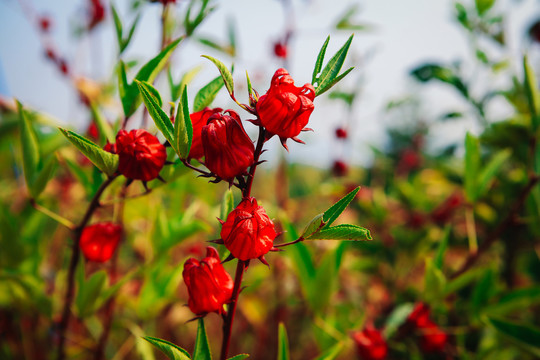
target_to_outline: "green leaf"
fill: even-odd
[[[478,198],[483,197],[489,189],[490,184],[495,175],[497,174],[502,166],[510,157],[513,152],[509,149],[505,149],[498,152],[492,157],[490,161],[482,170],[479,175],[478,180]]]
[[[520,345],[525,349],[529,351],[536,356],[540,356],[540,329],[527,324],[518,323],[492,317],[488,317],[488,322],[499,332],[512,340],[517,344]]]
[[[411,303],[404,303],[406,304],[401,304],[396,307],[390,314],[387,318],[384,328],[384,338],[387,339],[391,337],[395,333],[399,327],[405,323],[408,317],[414,309],[414,305]]]
[[[287,334],[286,329],[283,323],[279,323],[278,338],[278,355],[277,359],[280,360],[289,360],[289,348]]]
[[[17,106],[19,114],[20,124],[20,136],[24,174],[27,186],[31,195],[34,197],[32,185],[37,172],[40,161],[40,152],[36,133],[35,132],[21,103],[17,101]]]
[[[113,18],[116,32],[116,36],[119,48],[119,52],[121,53],[122,52],[123,36],[123,28],[121,20],[114,5],[111,2],[111,11],[113,15]]]
[[[153,94],[157,91],[150,83],[135,80],[143,99],[144,103],[158,130],[163,133],[164,137],[168,140],[171,145],[176,145],[174,141],[174,130],[173,125],[168,115],[163,111]]]
[[[316,360],[332,360],[336,358],[343,349],[345,345],[341,342],[340,342],[330,348],[322,354],[317,357]]]
[[[355,68],[353,67],[351,67],[335,78],[327,84],[325,85],[327,86],[317,88],[317,96],[322,94],[328,90],[341,80]]]
[[[228,216],[228,215],[234,208],[234,194],[231,189],[228,189],[224,194],[222,199],[221,206],[221,211],[220,215],[222,220],[226,220]]]
[[[168,74],[169,83],[171,90],[171,97],[172,101],[177,101],[181,94],[181,90],[191,82],[201,70],[202,68],[201,66],[197,66],[183,74],[182,78],[179,84],[175,85],[170,68]]]
[[[327,47],[330,39],[330,36],[328,36],[325,41],[319,52],[315,65],[312,77],[312,84],[315,84],[322,68],[322,66]]]
[[[249,357],[249,354],[241,354],[234,356],[228,359],[229,360],[241,360],[245,359]]]
[[[537,79],[533,69],[530,65],[528,61],[528,57],[524,56],[523,60],[524,76],[524,82],[525,92],[527,97],[529,108],[531,115],[531,119],[534,132],[537,129],[540,123],[540,94],[538,90],[537,83]]]
[[[493,6],[495,2],[495,0],[475,0],[476,8],[479,15],[481,16]]]
[[[106,283],[107,278],[107,274],[104,270],[100,270],[85,280],[79,282],[79,287],[75,301],[75,305],[79,317],[83,318],[92,315],[97,310],[94,305]]]
[[[211,105],[211,104],[220,90],[224,85],[224,83],[220,75],[218,77],[209,82],[209,83],[199,90],[195,97],[194,101],[193,112],[198,112]]]
[[[325,227],[321,230],[313,234],[305,240],[338,240],[359,241],[363,241],[372,240],[372,238],[369,230],[365,228],[359,226],[347,224],[343,224],[328,228]]]
[[[31,190],[31,194],[33,198],[37,198],[41,194],[45,188],[48,182],[52,177],[57,167],[58,162],[56,157],[54,155],[50,155],[44,162],[43,168],[39,172],[35,178],[32,184]]]
[[[484,274],[474,288],[472,296],[472,306],[473,314],[479,314],[480,310],[486,306],[492,295],[495,284],[495,278],[492,269],[487,269]]]
[[[173,360],[190,360],[191,358],[188,352],[182,348],[168,341],[161,339],[153,337],[148,336],[144,336],[143,338],[166,355],[168,359]]]
[[[191,148],[193,136],[193,129],[188,104],[188,100],[187,87],[183,87],[181,94],[181,98],[178,105],[174,131],[175,131],[175,148],[178,154],[181,159],[187,159]]]
[[[198,326],[197,335],[195,342],[195,346],[193,354],[193,360],[212,360],[212,357],[205,328],[204,322],[204,318],[199,318],[198,322]]]
[[[424,296],[427,303],[433,304],[440,300],[443,296],[443,292],[445,288],[446,284],[446,279],[442,271],[437,268],[433,263],[432,259],[426,259],[425,271],[425,275]]]
[[[123,38],[122,44],[120,49],[122,53],[125,50],[131,41],[132,38],[135,30],[140,20],[141,16],[141,14],[139,13],[133,23],[129,30],[128,35],[124,40]]]
[[[345,60],[348,51],[352,41],[354,34],[349,37],[349,38],[346,42],[330,60],[324,68],[319,76],[316,81],[317,85],[316,90],[316,94],[317,96],[323,93],[332,87],[338,80],[336,80]],[[345,75],[353,69],[351,67],[345,74],[340,77],[340,79]]]
[[[119,60],[118,69],[117,68],[118,76],[118,90],[122,105],[125,117],[129,117],[133,112],[130,112],[130,108],[132,104],[133,99],[128,97],[129,84],[127,80],[126,67],[125,63],[121,60]]]
[[[206,58],[214,63],[218,69],[223,79],[225,86],[231,97],[232,98],[234,99],[234,83],[233,78],[231,73],[225,65],[220,61],[212,57],[206,55],[202,55],[202,57]]]
[[[112,176],[115,174],[118,167],[118,155],[109,153],[101,148],[91,141],[67,129],[59,128],[63,135],[85,155],[94,165],[108,176]]]
[[[322,229],[325,225],[326,224],[323,219],[324,215],[323,213],[316,215],[305,228],[301,236],[305,239],[307,239],[314,234]]]
[[[480,147],[478,138],[475,137],[469,133],[467,133],[465,141],[465,190],[467,199],[471,202],[475,202],[478,198],[478,175],[480,164]]]
[[[444,255],[448,246],[448,245],[450,234],[451,227],[450,226],[446,226],[438,247],[437,252],[433,261],[434,265],[437,269],[442,270],[442,268],[444,261]]]
[[[99,130],[100,136],[104,136],[109,143],[114,143],[116,139],[111,126],[98,108],[92,101],[90,107],[92,114],[93,119],[94,119]]]
[[[249,96],[254,95],[254,94],[251,81],[248,74],[247,69],[246,72],[246,79],[248,91]]]
[[[360,189],[360,187],[357,187],[324,212],[323,220],[326,223],[325,228],[329,227],[339,216],[352,201]]]
[[[181,37],[174,41],[165,48],[155,57],[146,63],[138,72],[134,79],[140,82],[146,82],[151,83],[166,64],[174,50],[183,38]],[[125,82],[125,90],[124,94],[120,93],[123,105],[125,116],[128,117],[133,114],[140,103],[141,99],[139,96],[138,83],[135,81],[127,86],[127,79]],[[125,67],[121,66],[123,70],[123,76],[125,76]]]
[[[514,290],[502,296],[492,305],[483,308],[483,312],[490,315],[497,314],[503,314],[522,309],[532,309],[532,307],[540,303],[540,286],[526,288]]]

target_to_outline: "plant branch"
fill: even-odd
[[[93,214],[99,205],[99,199],[107,187],[114,181],[115,177],[108,177],[101,185],[94,195],[80,223],[74,230],[74,240],[72,246],[72,252],[68,271],[67,286],[64,298],[64,304],[60,322],[58,326],[59,341],[58,345],[57,360],[61,360],[65,359],[65,337],[71,314],[70,309],[74,298],[75,278],[75,271],[80,258],[80,254],[79,243],[83,230],[91,218]]]
[[[299,238],[291,242],[275,245],[274,244],[274,248],[278,248],[287,246],[291,245],[304,241],[304,239],[303,237],[299,237]]]
[[[238,260],[235,277],[233,291],[227,314],[224,320],[223,329],[223,336],[220,360],[226,360],[228,354],[230,343],[232,329],[239,293],[245,267],[245,262],[241,260]]]
[[[265,142],[266,130],[261,125],[259,128],[259,133],[256,148],[254,154],[254,163],[250,168],[249,173],[247,179],[247,183],[242,193],[243,197],[249,197],[251,194],[251,190],[255,172],[257,167],[264,143]]]
[[[540,180],[540,176],[530,176],[528,183],[522,190],[520,195],[511,207],[509,212],[505,218],[485,239],[479,247],[477,253],[471,253],[463,264],[455,273],[450,276],[450,279],[455,279],[464,273],[472,267],[480,257],[484,253],[489,249],[508,227],[514,223],[519,212],[530,193]]]

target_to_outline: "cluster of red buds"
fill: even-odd
[[[349,168],[348,163],[341,159],[336,159],[338,160],[335,160],[332,166],[332,173],[337,177],[342,177],[348,174]],[[335,131],[335,136],[338,141],[346,141],[348,137],[348,133],[346,129],[342,127],[338,127]]]
[[[387,357],[388,351],[388,346],[380,331],[372,326],[368,325],[363,330],[352,333],[351,336],[356,346],[356,348],[359,359],[364,360],[383,360]]]
[[[121,240],[123,232],[122,226],[120,225],[108,222],[102,222],[87,226],[83,229],[79,244],[80,247],[83,254],[87,260],[102,263],[108,261],[114,254]]]
[[[422,351],[426,353],[438,353],[443,351],[446,346],[448,340],[448,336],[444,331],[440,329],[436,323],[431,320],[430,315],[430,307],[424,303],[418,303],[407,319],[405,326],[419,334],[419,338],[420,342],[419,345]]]

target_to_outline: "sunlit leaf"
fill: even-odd
[[[193,360],[212,360],[212,357],[205,327],[204,322],[204,318],[199,318],[198,323],[197,337],[196,337],[194,350],[193,355]]]
[[[325,227],[321,230],[313,234],[305,240],[338,240],[359,241],[363,241],[372,240],[372,238],[369,230],[360,226],[345,224],[334,226],[329,228]]]
[[[193,131],[188,102],[187,86],[181,91],[181,98],[178,107],[174,130],[175,134],[175,147],[180,158],[185,160],[188,156],[191,148],[193,136]]]
[[[355,189],[350,192],[327,210],[324,213],[323,219],[326,224],[325,227],[329,227],[339,216],[352,201],[360,189],[360,187],[356,187]]]
[[[202,57],[206,58],[214,63],[218,69],[223,79],[225,85],[230,95],[230,96],[234,98],[234,83],[232,75],[228,68],[220,61],[212,57],[206,55],[202,55]]]
[[[218,77],[209,82],[208,84],[201,88],[195,97],[194,102],[193,108],[193,112],[197,112],[202,110],[206,107],[210,106],[220,90],[224,85],[224,83],[220,75]]]
[[[161,339],[153,337],[148,336],[144,336],[143,338],[166,355],[168,359],[173,360],[190,360],[191,358],[188,352],[182,348],[168,341]]]
[[[289,348],[286,328],[285,327],[283,323],[279,323],[278,338],[278,355],[277,359],[280,360],[289,360]]]
[[[317,87],[316,88],[316,96],[320,95],[331,88],[335,83],[343,78],[347,74],[352,70],[352,68],[348,69],[344,74],[338,76],[339,72],[343,65],[354,35],[351,35],[344,45],[343,45],[329,61],[323,69],[319,75],[316,80]],[[317,68],[318,61],[317,59],[316,68]]]

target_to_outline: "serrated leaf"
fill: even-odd
[[[17,106],[19,114],[20,128],[20,135],[21,147],[23,162],[23,170],[27,186],[32,196],[34,196],[32,186],[37,173],[40,160],[40,152],[36,134],[33,128],[21,103],[17,101]]]
[[[104,150],[91,141],[67,129],[59,128],[63,135],[89,159],[96,167],[107,175],[112,176],[115,174],[118,167],[118,155],[110,153]]]
[[[475,0],[475,3],[478,14],[481,16],[486,12],[494,5],[495,1],[496,0]]]
[[[218,69],[223,79],[226,88],[232,98],[234,98],[234,83],[233,78],[231,73],[225,65],[220,61],[212,57],[206,55],[202,55],[202,57],[206,58],[214,63]]]
[[[161,339],[153,337],[148,336],[144,336],[143,339],[147,341],[162,352],[162,353],[166,355],[168,359],[173,360],[189,360],[191,359],[190,355],[187,351],[180,347],[168,341]]]
[[[359,241],[365,241],[372,240],[372,238],[369,230],[360,226],[345,224],[329,227],[330,228],[325,227],[321,230],[313,234],[305,240],[336,240]]]
[[[220,212],[221,219],[225,221],[227,219],[228,215],[234,208],[234,194],[231,189],[228,189],[224,194],[222,199],[221,206],[221,214]]]
[[[478,182],[478,198],[482,197],[487,191],[492,180],[501,168],[511,155],[511,149],[506,149],[500,151],[492,157],[489,163],[484,167],[479,175]]]
[[[525,91],[527,98],[531,115],[531,121],[533,126],[533,130],[536,131],[540,123],[540,95],[537,84],[537,79],[533,69],[529,64],[527,56],[524,56],[523,60],[524,76],[524,83]]]
[[[478,178],[478,173],[480,165],[480,147],[478,139],[469,133],[467,133],[465,141],[465,188],[466,196],[468,201],[475,202],[478,198],[478,188],[477,184]]]
[[[351,67],[344,72],[338,76],[333,80],[323,87],[317,88],[316,93],[317,97],[318,96],[324,93],[334,86],[334,85],[340,81],[354,69],[354,67]]]
[[[317,96],[326,91],[334,84],[337,82],[336,80],[345,60],[348,51],[352,41],[354,34],[349,37],[349,38],[346,42],[336,53],[329,61],[322,71],[318,77],[316,81],[317,85],[316,89],[316,96]],[[352,68],[346,71],[346,73],[350,72]],[[340,79],[344,76],[343,74]]]
[[[277,360],[289,360],[289,348],[287,334],[286,329],[283,323],[279,323],[278,338],[278,355]]]
[[[79,317],[83,318],[92,315],[95,310],[94,305],[106,283],[107,278],[107,274],[104,270],[100,270],[78,284],[79,286],[75,301],[75,305]]]
[[[220,90],[224,85],[224,83],[220,75],[211,81],[206,85],[199,90],[194,99],[193,112],[197,112],[202,110],[206,107],[210,106]]]
[[[525,349],[537,356],[540,356],[540,329],[527,324],[518,323],[492,317],[487,320],[497,331],[511,339],[517,344],[521,345]]]
[[[323,219],[326,224],[325,228],[329,227],[339,216],[352,201],[360,189],[360,187],[357,187],[324,212],[324,216]]]
[[[322,66],[327,47],[330,39],[330,36],[328,36],[325,41],[319,52],[315,65],[314,70],[312,76],[312,84],[315,84],[322,68]]]
[[[312,235],[317,232],[321,230],[324,226],[326,224],[323,219],[324,215],[323,213],[316,215],[305,228],[301,236],[305,239],[307,239]]]
[[[149,113],[155,124],[158,129],[175,149],[176,151],[176,144],[174,141],[174,128],[172,123],[168,115],[164,112],[159,104],[153,94],[157,91],[152,85],[146,82],[135,80],[143,99],[145,105]]]
[[[146,63],[138,72],[134,79],[143,82],[151,83],[163,68],[172,54],[174,50],[183,38],[183,36],[174,41],[165,48],[155,57]],[[141,101],[139,94],[138,86],[136,81],[126,86],[123,96],[121,91],[120,93],[123,105],[125,116],[128,117],[134,113]],[[124,68],[124,75],[125,77],[125,66]],[[127,85],[127,80],[125,82]]]
[[[191,148],[193,136],[193,131],[188,104],[187,87],[184,87],[181,93],[181,98],[178,104],[177,114],[176,118],[174,132],[175,130],[175,148],[178,154],[181,159],[187,159]]]
[[[199,318],[198,323],[197,337],[196,337],[194,350],[193,355],[193,360],[212,360],[212,357],[206,332],[203,318]]]

